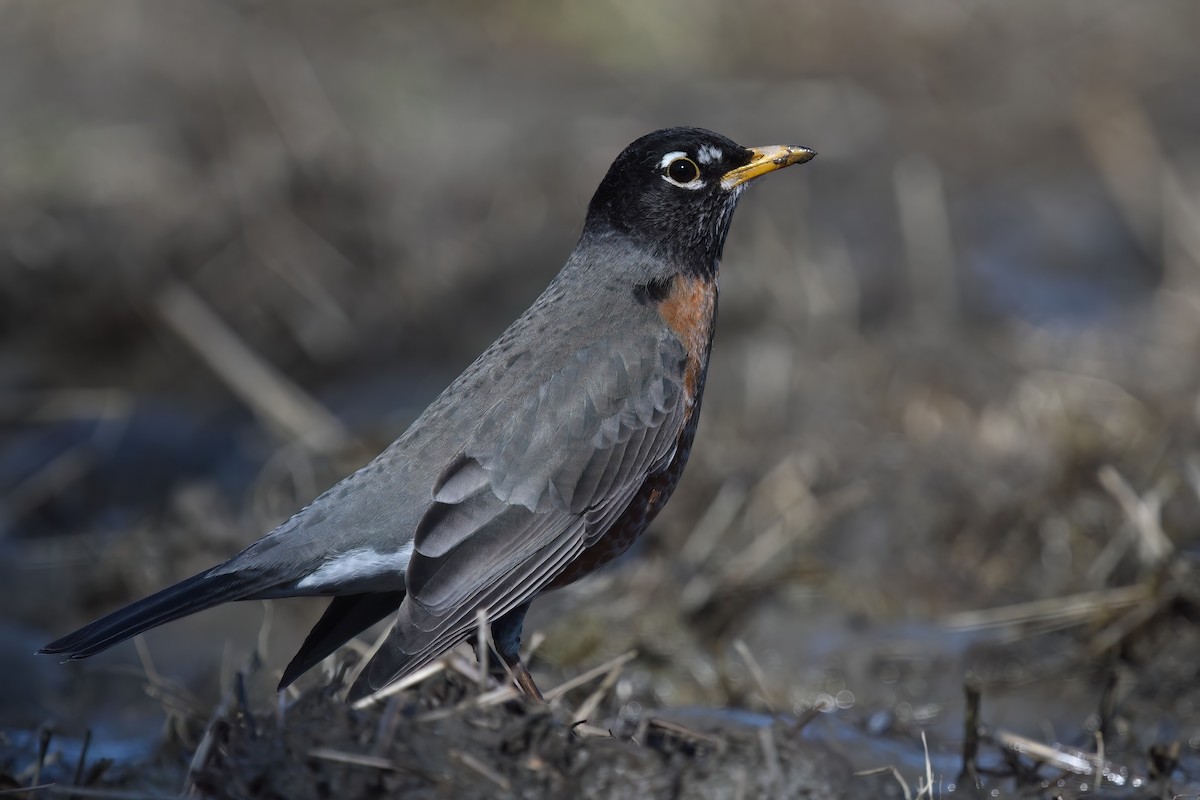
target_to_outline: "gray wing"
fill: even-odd
[[[433,501],[415,531],[415,547],[406,575],[407,594],[392,633],[363,676],[374,690],[424,665],[467,636],[475,626],[477,609],[486,609],[491,621],[531,599],[583,550],[602,534],[627,505],[647,476],[669,464],[688,412],[682,377],[686,355],[677,339],[646,336],[644,340],[594,344],[577,352],[568,363],[515,408],[498,405],[483,420],[454,463],[435,483]]]

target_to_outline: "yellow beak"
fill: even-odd
[[[774,145],[768,146],[749,148],[753,159],[747,164],[729,171],[722,176],[721,183],[723,188],[728,190],[770,172],[796,164],[807,162],[817,155],[815,151],[801,146]]]

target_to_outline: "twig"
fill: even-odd
[[[481,684],[486,684],[487,677],[477,661],[472,661],[465,656],[462,651],[456,649],[448,653],[445,658],[447,669],[462,676],[472,683]]]
[[[177,281],[164,289],[155,300],[154,307],[160,319],[190,346],[249,408],[272,429],[287,439],[298,439],[317,451],[330,454],[343,450],[351,438],[340,421],[306,392],[254,352],[186,285]]]
[[[265,600],[261,603],[263,610],[263,615],[257,637],[255,656],[261,663],[269,663],[269,641],[274,619],[274,606],[270,600]]]
[[[62,493],[89,473],[95,465],[95,454],[91,448],[81,444],[71,447],[37,469],[4,494],[3,510],[6,517],[15,520],[23,518],[54,496]]]
[[[221,720],[227,715],[236,699],[235,687],[231,681],[229,686],[225,690],[218,705],[211,714],[203,735],[190,763],[185,778],[182,794],[187,794],[189,790],[195,788],[195,774],[206,765],[216,738],[216,729]]]
[[[88,753],[92,737],[92,731],[89,726],[85,731],[79,757],[73,777],[73,782],[76,786],[81,783]]]
[[[913,800],[911,789],[898,768],[893,765],[857,771],[852,774],[858,777],[867,777],[886,773],[890,773],[896,781],[900,784],[905,800]]]
[[[249,74],[258,93],[274,120],[277,130],[293,157],[301,159],[311,158],[319,150],[344,141],[347,137],[346,127],[324,89],[311,61],[298,41],[286,33],[276,31],[269,37],[259,37],[257,46],[248,53]]]
[[[1162,165],[1164,264],[1163,289],[1179,293],[1193,300],[1200,289],[1196,276],[1197,267],[1200,267],[1200,203],[1189,194],[1177,172],[1168,161],[1164,161]]]
[[[547,636],[539,630],[534,632],[521,656],[523,662],[528,664],[535,653],[545,641]]]
[[[965,704],[964,721],[964,734],[961,769],[958,778],[960,783],[970,782],[975,788],[980,788],[977,760],[981,726],[980,715],[981,689],[973,676],[969,676],[964,683]]]
[[[413,722],[422,723],[447,719],[470,710],[485,708],[515,699],[518,695],[516,685],[505,685],[475,696],[450,707],[436,709],[414,717]]]
[[[1131,609],[1107,625],[1092,637],[1087,647],[1088,657],[1095,657],[1113,650],[1138,630],[1160,614],[1178,598],[1177,592],[1168,589],[1160,590],[1159,595]]]
[[[337,763],[389,771],[404,771],[402,767],[389,759],[374,755],[367,755],[348,752],[326,747],[316,747],[308,751],[308,757]]]
[[[646,729],[655,728],[682,739],[687,739],[712,746],[719,752],[723,752],[726,748],[726,741],[718,735],[699,731],[669,720],[652,717],[646,720]]]
[[[604,738],[609,739],[613,738],[612,732],[608,729],[604,728],[584,722],[576,722],[570,728],[572,735],[581,738]]]
[[[1017,754],[1026,754],[1053,767],[1080,775],[1105,774],[1122,774],[1122,767],[1106,760],[1101,756],[1061,744],[1049,745],[1009,731],[998,730],[988,738],[1004,749]]]
[[[635,658],[637,653],[634,649],[626,652],[555,687],[544,693],[544,700],[551,705],[557,699],[568,692],[605,674]]]
[[[395,694],[444,668],[444,664],[440,660],[411,674],[404,679],[393,683],[368,696],[362,698],[353,704],[352,708],[359,710]],[[385,626],[373,643],[369,646],[346,678],[347,687],[353,686],[371,661],[383,646],[391,632],[390,627]],[[351,644],[358,644],[356,639]]]
[[[59,795],[72,795],[103,800],[179,800],[179,795],[165,795],[123,790],[60,785],[52,783],[28,787],[0,790],[0,796],[21,794],[36,791]]]
[[[376,727],[375,741],[372,747],[372,755],[380,757],[390,748],[394,738],[396,728],[400,718],[399,714],[400,704],[398,697],[392,696],[388,701]]]
[[[774,730],[772,726],[762,726],[758,732],[759,741],[763,752],[764,762],[767,772],[771,796],[779,797],[783,787],[783,774],[774,735]]]
[[[477,774],[494,784],[502,791],[507,792],[511,791],[511,784],[508,780],[485,764],[477,757],[470,753],[456,749],[449,750],[449,756]]]
[[[796,525],[794,521],[781,519],[760,534],[746,547],[730,560],[721,578],[725,585],[743,586],[767,567],[776,564],[783,553],[804,538],[803,534],[817,529],[839,515],[860,504],[869,496],[865,485],[853,485],[840,490],[825,498],[805,518],[802,525]]]
[[[157,670],[148,647],[142,634],[135,635],[132,641],[147,681],[153,684],[163,684],[164,680],[161,674]]]
[[[893,173],[899,218],[914,307],[911,311],[918,322],[949,321],[957,315],[958,305],[955,253],[941,172],[934,162],[923,156],[910,156],[897,163]]]
[[[768,710],[775,714],[777,708],[768,689],[766,677],[764,672],[747,645],[741,638],[734,640],[733,647],[746,664],[751,676],[759,691]]]
[[[360,699],[350,706],[355,710],[360,710],[397,694],[421,682],[446,669],[446,662],[444,658],[425,666],[399,680],[387,685],[376,692]],[[352,685],[354,681],[346,681]]]
[[[1140,103],[1129,93],[1108,84],[1104,89],[1083,95],[1075,108],[1076,127],[1105,184],[1130,231],[1147,253],[1157,253],[1159,242],[1162,194],[1160,184],[1164,159],[1158,138]]]
[[[918,797],[919,797],[927,792],[932,799],[933,795],[933,778],[931,758],[930,758],[926,732],[922,729],[921,738],[923,747],[925,770],[925,789],[919,792]]]
[[[819,706],[813,706],[804,710],[797,718],[794,724],[795,731],[800,731],[804,729],[814,720],[827,710]]]
[[[1127,586],[987,609],[955,613],[944,617],[941,624],[946,628],[962,631],[971,631],[1004,626],[1034,623],[1051,622],[1066,626],[1086,622],[1094,618],[1097,613],[1140,604],[1153,596],[1153,588],[1143,584]]]
[[[1169,498],[1174,488],[1174,482],[1161,483],[1144,496],[1139,496],[1114,467],[1106,465],[1099,470],[1098,479],[1102,486],[1118,503],[1129,522],[1137,548],[1139,565],[1143,568],[1152,569],[1162,564],[1171,554],[1174,548],[1162,529],[1160,520],[1163,503]]]
[[[5,789],[0,789],[0,796],[21,795],[31,795],[36,792],[44,790],[50,790],[58,785],[54,783],[36,783],[26,787],[17,787]]]
[[[576,721],[587,721],[595,711],[602,699],[611,689],[619,678],[623,668],[623,662],[612,668],[598,687],[576,710],[572,717]]]
[[[728,479],[721,487],[687,538],[679,552],[679,559],[694,570],[707,559],[720,541],[720,537],[733,523],[745,503],[748,493],[745,486]]]
[[[53,732],[48,726],[42,726],[39,731],[39,735],[38,756],[33,776],[31,781],[31,785],[36,785],[40,783],[45,760],[53,736]]]

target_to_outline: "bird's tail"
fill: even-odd
[[[227,573],[215,574],[210,570],[187,579],[110,614],[41,648],[37,654],[63,654],[70,660],[80,660],[97,654],[129,638],[158,626],[226,602],[250,598],[265,588],[260,581],[241,573]]]
[[[334,597],[327,609],[284,672],[278,687],[281,691],[293,682],[302,674],[323,660],[341,646],[397,609],[406,596],[404,591],[367,593]]]

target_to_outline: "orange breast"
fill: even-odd
[[[677,275],[673,278],[668,295],[660,303],[659,312],[666,323],[682,342],[688,354],[684,378],[684,385],[689,406],[694,402],[706,365],[713,329],[717,300],[717,285],[715,281],[692,276]]]

